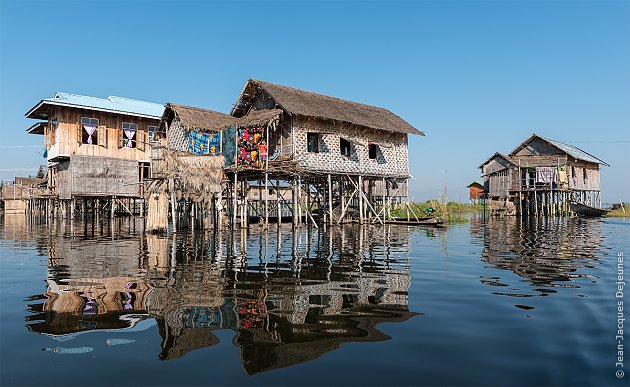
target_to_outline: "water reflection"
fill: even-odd
[[[516,282],[508,276],[482,275],[481,282],[486,285],[497,287],[493,294],[521,297],[544,296],[558,292],[558,288],[580,288],[576,279],[585,278],[596,280],[591,274],[586,274],[599,264],[603,241],[602,220],[581,218],[551,219],[537,219],[521,220],[515,217],[505,218],[472,218],[470,228],[472,240],[481,240],[483,244],[482,260],[492,268],[510,271],[522,279]],[[533,309],[529,305],[516,304],[521,309]]]
[[[240,350],[243,369],[249,374],[292,365],[314,359],[346,342],[370,342],[388,340],[388,336],[377,329],[378,323],[404,321],[415,315],[408,308],[408,292],[410,284],[409,245],[409,229],[400,227],[368,228],[349,226],[326,231],[303,227],[295,232],[288,226],[264,231],[254,228],[233,233],[183,234],[170,238],[134,234],[135,225],[123,225],[128,231],[112,236],[110,227],[97,226],[57,227],[41,246],[48,246],[48,286],[46,294],[30,297],[27,327],[30,331],[48,335],[58,341],[67,341],[86,333],[105,331],[110,333],[108,344],[136,345],[128,336],[120,337],[117,333],[149,329],[156,325],[161,339],[160,359],[167,360],[178,358],[193,350],[218,344],[215,330],[228,329],[237,332],[233,342]]]

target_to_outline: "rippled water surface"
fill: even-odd
[[[617,306],[615,291],[618,252],[630,251],[630,221],[613,219],[520,220],[472,218],[469,223],[441,228],[343,226],[326,230],[302,227],[294,232],[288,224],[265,231],[258,229],[145,237],[140,220],[122,219],[113,224],[43,224],[7,214],[0,222],[0,385],[211,385],[215,384],[390,385],[627,385],[628,380],[615,377]]]

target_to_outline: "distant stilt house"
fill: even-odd
[[[553,215],[561,215],[570,214],[570,202],[580,203],[595,207],[601,207],[600,178],[599,166],[608,164],[594,156],[572,145],[549,139],[534,134],[519,145],[508,155],[496,153],[479,166],[484,177],[484,184],[487,194],[491,211],[514,215],[518,214],[526,216]]]
[[[476,181],[475,181],[467,186],[468,189],[469,187],[469,195],[470,203],[473,204],[478,204],[482,202],[485,198],[485,194],[484,185]]]
[[[150,145],[164,109],[163,105],[113,96],[105,99],[66,93],[56,93],[54,97],[42,100],[25,114],[27,118],[42,120],[26,131],[31,134],[42,135],[47,149],[48,169],[48,187],[52,203],[47,210],[62,209],[61,213],[65,215],[68,206],[72,217],[75,204],[100,210],[107,206],[113,215],[115,207],[125,208],[128,212],[131,204],[142,197],[142,180],[150,175]]]
[[[282,181],[293,187],[291,198],[280,198],[291,210],[294,223],[300,222],[303,215],[307,221],[315,222],[315,218],[322,218],[328,223],[340,223],[347,220],[382,222],[387,216],[392,201],[403,202],[408,201],[407,186],[409,177],[408,152],[408,134],[425,135],[394,114],[385,109],[257,80],[248,80],[232,109],[231,116],[240,117],[268,109],[280,109],[284,112],[276,128],[265,136],[267,158],[259,165],[247,161],[230,167],[226,171],[237,185],[240,178],[246,181],[270,182],[275,187]],[[266,219],[269,211],[264,209]]]
[[[47,190],[45,185],[46,181],[44,177],[39,177],[16,177],[13,182],[3,182],[0,186],[0,212],[7,214],[25,214],[28,210],[31,198],[40,197],[45,195]]]

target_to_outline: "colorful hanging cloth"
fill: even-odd
[[[220,133],[215,133],[210,135],[209,140],[208,146],[209,148],[209,153],[215,155],[219,153],[220,149],[220,140],[221,136]]]
[[[190,131],[189,140],[189,146],[188,148],[191,153],[200,155],[204,154],[208,154],[208,146],[210,134],[193,131]]]
[[[93,144],[92,136],[96,131],[98,126],[92,125],[83,124],[83,127],[86,132],[88,135],[87,144]]]

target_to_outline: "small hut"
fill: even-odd
[[[481,203],[485,196],[484,197],[484,192],[485,192],[483,184],[477,181],[473,182],[466,187],[469,188],[469,195],[470,203],[473,204],[477,204]]]

